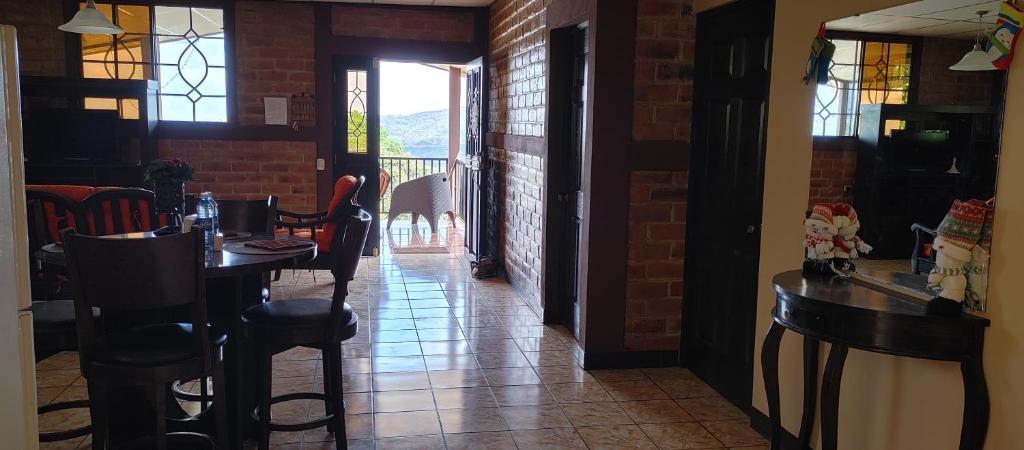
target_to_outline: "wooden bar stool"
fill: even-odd
[[[190,233],[139,239],[109,239],[80,236],[72,230],[64,230],[62,234],[74,298],[82,374],[87,379],[93,429],[92,448],[107,448],[109,444],[109,393],[123,386],[143,386],[151,388],[152,397],[150,402],[156,418],[154,444],[142,444],[149,448],[166,449],[168,444],[167,421],[167,386],[176,380],[213,376],[214,384],[216,436],[220,447],[227,447],[227,422],[223,362],[223,348],[227,336],[211,331],[207,319],[204,237],[199,228]],[[110,314],[128,322],[112,329],[107,318]],[[98,309],[105,326],[99,329],[92,318],[94,308]],[[208,441],[210,437],[193,433],[172,434],[173,438],[201,437]],[[175,322],[165,318],[187,316],[187,321]]]
[[[342,342],[351,338],[357,334],[358,317],[345,302],[349,280],[353,279],[368,235],[372,217],[367,211],[351,205],[350,214],[340,215],[336,221],[330,254],[332,258],[332,272],[336,281],[332,299],[296,299],[268,302],[253,306],[243,312],[246,335],[258,350],[260,386],[259,403],[253,414],[259,425],[259,450],[268,450],[270,431],[301,431],[325,426],[334,433],[336,448],[347,448],[342,381]],[[293,393],[275,397],[271,396],[273,355],[298,346],[322,350],[324,373],[324,393]],[[321,419],[294,424],[272,423],[270,410],[273,404],[299,399],[311,399],[325,401],[326,416]]]

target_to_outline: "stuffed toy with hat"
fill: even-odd
[[[839,231],[833,223],[833,215],[831,205],[825,204],[815,204],[809,212],[804,222],[805,234],[804,244],[806,251],[806,257],[803,267],[804,273],[830,274],[834,273],[831,266],[832,260],[835,256],[835,237]]]
[[[928,287],[939,294],[927,304],[927,313],[945,316],[956,316],[961,313],[968,289],[968,274],[971,269],[969,265],[972,260],[981,257],[975,250],[982,238],[982,230],[991,211],[991,207],[985,201],[974,199],[966,201],[954,200],[951,208],[938,227],[933,245],[936,255],[935,265],[928,277]],[[987,265],[987,251],[985,251],[986,261]]]
[[[831,205],[832,215],[832,223],[837,231],[833,239],[835,255],[833,261],[833,268],[845,274],[856,270],[852,260],[858,258],[860,254],[868,254],[873,248],[858,237],[857,233],[860,227],[860,223],[855,209],[847,203],[836,203]]]

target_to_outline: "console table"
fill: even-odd
[[[984,331],[990,323],[987,319],[968,314],[953,318],[926,315],[923,303],[884,289],[837,277],[805,276],[798,270],[777,274],[773,280],[778,302],[772,312],[773,321],[763,344],[761,359],[771,425],[771,449],[780,450],[782,439],[780,408],[778,362],[780,341],[785,331],[790,330],[803,335],[804,392],[802,417],[798,439],[801,450],[808,448],[815,412],[819,347],[821,340],[831,344],[821,384],[821,426],[822,450],[835,450],[837,446],[840,387],[845,359],[850,348],[904,357],[959,362],[963,376],[965,399],[959,450],[982,450],[989,421],[989,401],[982,360]],[[910,274],[880,274],[896,284],[905,285],[919,279]]]

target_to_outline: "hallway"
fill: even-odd
[[[516,449],[648,449],[766,449],[766,442],[748,426],[749,418],[683,368],[583,371],[574,360],[575,340],[564,327],[543,326],[539,318],[502,279],[472,280],[466,258],[449,254],[393,255],[385,242],[377,258],[365,258],[350,289],[349,302],[360,316],[360,333],[344,345],[344,379],[349,447],[353,449]],[[274,367],[274,394],[323,389],[318,351],[298,348],[276,356]],[[40,403],[84,396],[84,381],[78,374],[77,354],[65,353],[37,364]],[[282,301],[292,298],[330,296],[334,284],[329,272],[287,271],[272,290],[272,298]],[[332,436],[322,429],[297,433],[273,432],[271,444],[276,449],[333,449]],[[295,401],[273,406],[275,419],[286,423],[324,414],[320,402]],[[89,420],[85,409],[42,415],[41,428],[54,429]],[[44,450],[88,445],[88,438],[43,445]]]

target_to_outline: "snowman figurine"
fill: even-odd
[[[834,256],[832,267],[844,275],[848,275],[856,270],[852,260],[857,259],[860,255],[869,253],[873,248],[858,237],[857,233],[860,227],[860,223],[855,209],[847,203],[836,203],[831,205],[832,213],[832,222],[838,232],[834,238]]]
[[[835,254],[835,240],[838,230],[833,223],[833,217],[831,205],[825,204],[815,204],[809,212],[804,222],[805,236],[804,244],[806,251],[806,258],[803,264],[803,271],[805,275],[811,274],[828,275],[834,274],[831,264]]]

